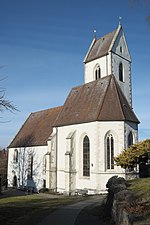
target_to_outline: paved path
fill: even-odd
[[[79,224],[78,221],[83,221],[85,222],[79,225],[99,225],[99,222],[98,217],[89,215],[90,216],[85,215],[86,218],[80,218],[80,220],[77,220],[78,217],[80,217],[80,212],[86,207],[90,207],[91,209],[96,206],[102,204],[106,196],[105,195],[102,195],[98,196],[94,196],[87,200],[72,204],[58,209],[49,215],[41,221],[38,225],[77,225]],[[84,213],[81,213],[82,217],[84,217]]]

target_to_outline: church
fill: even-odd
[[[138,127],[139,121],[132,109],[132,92],[131,69],[131,58],[123,30],[122,26],[120,23],[115,30],[99,38],[94,37],[85,57],[84,62],[84,85],[73,87],[68,95],[63,106],[58,107],[31,113],[8,147],[9,152],[8,163],[8,187],[14,186],[18,188],[31,187],[34,191],[38,191],[43,188],[47,188],[54,192],[70,195],[84,192],[88,194],[96,194],[106,192],[106,184],[109,178],[115,175],[123,177],[126,177],[126,171],[122,168],[115,165],[114,159],[122,150],[127,148],[138,141]]]

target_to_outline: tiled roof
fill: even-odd
[[[115,30],[98,39],[95,39],[95,41],[93,41],[93,43],[86,57],[84,62],[86,63],[93,60],[101,57],[107,55],[111,44],[113,39],[115,35],[117,30]]]
[[[37,112],[33,113],[30,114],[30,115],[18,133],[14,139],[11,143],[9,147],[11,148],[14,147],[18,147],[37,146],[42,146],[47,145],[47,141],[49,137],[52,132],[52,127],[53,123],[58,115],[62,107],[55,107],[57,108],[53,108]]]
[[[55,127],[62,126],[89,122],[98,121],[129,121],[139,123],[139,121],[135,115],[133,111],[129,105],[116,80],[113,74],[108,76],[100,79],[83,85],[72,89],[61,111],[54,124]]]
[[[33,113],[30,114],[30,115],[8,148],[22,147],[33,146],[43,146],[47,145],[47,141],[50,136],[52,132],[52,127],[66,126],[68,125],[79,124],[97,121],[129,121],[139,123],[139,121],[131,108],[128,103],[117,82],[113,74],[100,79],[83,85],[72,89],[65,102],[64,106],[49,109]]]

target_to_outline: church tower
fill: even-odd
[[[119,24],[117,29],[113,31],[98,39],[94,37],[89,49],[84,60],[84,82],[87,83],[93,81],[112,74],[114,75],[122,91],[126,97],[130,106],[132,107],[132,98],[131,75],[131,57],[128,48],[127,44],[121,24]]]

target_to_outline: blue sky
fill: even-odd
[[[7,77],[0,82],[0,87],[4,88],[8,99],[12,101],[20,111],[13,114],[6,111],[0,115],[0,147],[7,147],[31,112],[37,111],[61,105],[63,104],[71,87],[83,84],[83,60],[90,44],[93,38],[93,30],[97,29],[97,38],[117,28],[119,19],[117,18],[122,15],[122,24],[132,58],[133,108],[141,122],[139,129],[139,139],[150,138],[150,90],[149,86],[150,82],[149,68],[150,56],[150,25],[146,22],[146,18],[150,13],[150,1],[134,0],[112,0],[92,0],[94,1],[80,0],[73,1],[65,0],[57,1],[47,0],[0,0],[0,79]]]

